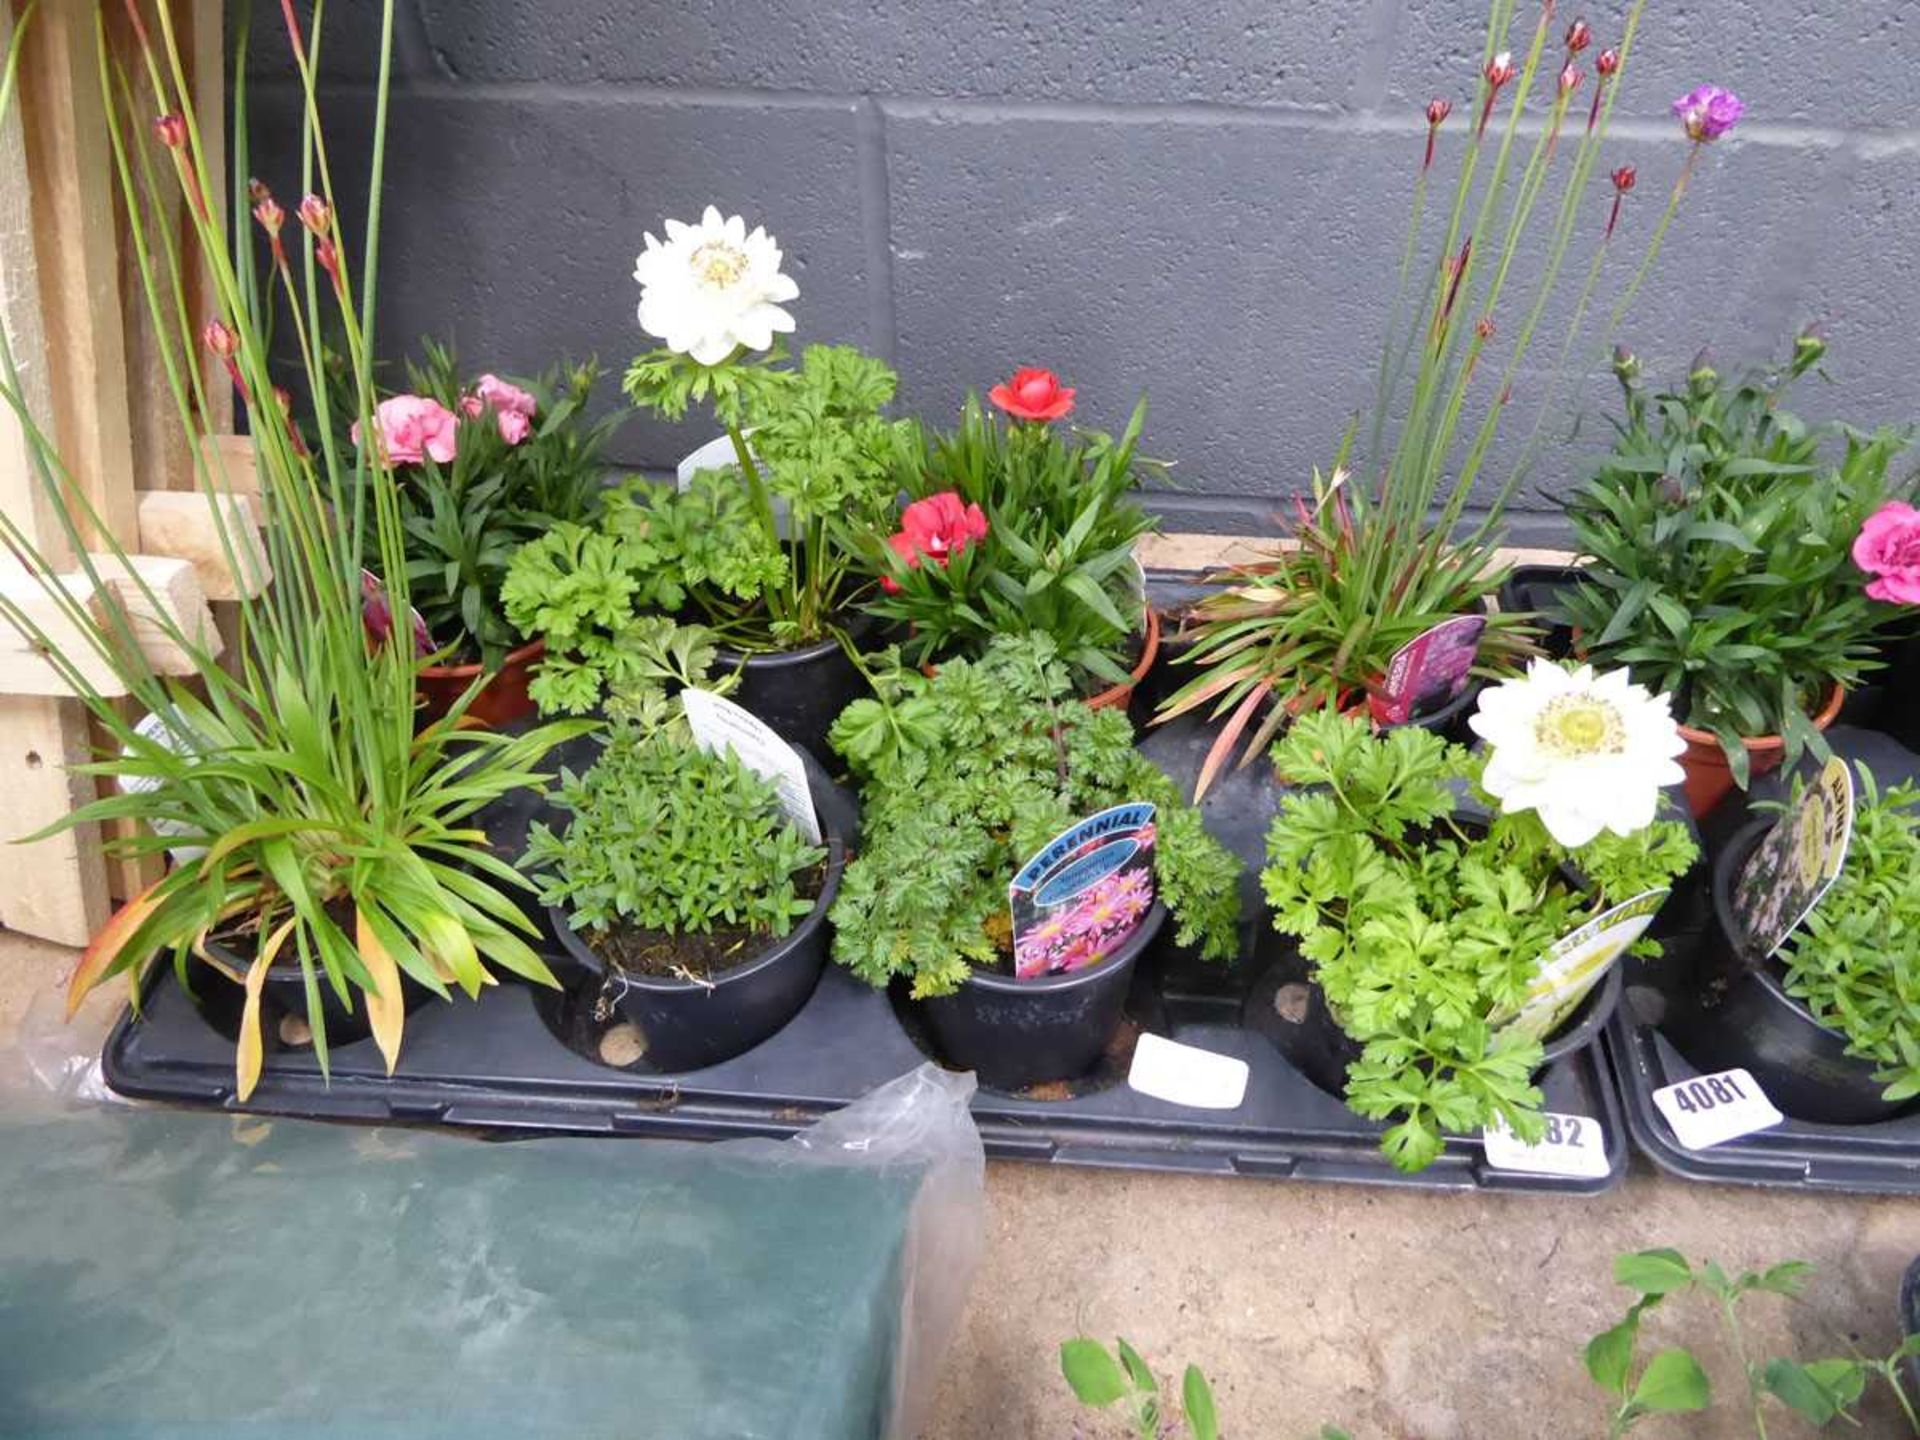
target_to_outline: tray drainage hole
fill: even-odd
[[[645,1055],[647,1046],[643,1033],[631,1022],[622,1022],[613,1026],[602,1035],[598,1044],[598,1054],[603,1063],[616,1067],[625,1067],[640,1061]]]
[[[278,1034],[282,1043],[290,1047],[301,1047],[310,1046],[312,1041],[312,1032],[306,1018],[289,1013],[281,1016],[278,1025]]]
[[[1309,1010],[1310,988],[1303,983],[1293,982],[1279,986],[1273,1000],[1273,1009],[1282,1021],[1297,1025],[1303,1023]]]

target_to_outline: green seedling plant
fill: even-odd
[[[1558,843],[1535,812],[1503,813],[1479,786],[1488,758],[1414,726],[1376,735],[1366,721],[1321,710],[1304,716],[1273,746],[1272,765],[1287,788],[1268,836],[1262,882],[1277,931],[1294,936],[1342,1029],[1365,1048],[1348,1072],[1346,1100],[1363,1117],[1390,1121],[1381,1146],[1398,1169],[1420,1170],[1440,1156],[1446,1133],[1471,1133],[1500,1121],[1529,1143],[1541,1138],[1540,1094],[1530,1079],[1541,1058],[1541,1039],[1509,1023],[1528,995],[1542,957],[1556,940],[1617,902],[1669,884],[1698,858],[1684,824],[1660,819],[1629,837],[1606,832],[1577,848]],[[1467,824],[1460,797],[1474,793],[1489,813],[1483,823]],[[1642,939],[1638,952],[1657,956],[1657,944]]]
[[[1136,1350],[1124,1339],[1117,1340],[1112,1351],[1097,1341],[1082,1337],[1063,1342],[1060,1351],[1061,1370],[1076,1398],[1087,1407],[1104,1411],[1120,1407],[1141,1440],[1159,1440],[1168,1433],[1164,1425],[1173,1418],[1165,1409],[1160,1382]],[[1217,1440],[1221,1433],[1212,1389],[1199,1367],[1190,1363],[1183,1373],[1179,1414],[1183,1432],[1194,1440]]]
[[[1786,764],[1808,750],[1823,759],[1830,753],[1812,721],[1835,687],[1850,687],[1874,668],[1874,639],[1899,608],[1869,598],[1851,549],[1869,515],[1911,483],[1889,484],[1889,468],[1908,443],[1903,431],[1810,426],[1783,407],[1792,384],[1821,363],[1827,346],[1811,334],[1799,337],[1790,361],[1775,369],[1723,379],[1703,358],[1676,390],[1650,395],[1640,382],[1638,360],[1622,353],[1614,363],[1626,400],[1615,443],[1594,477],[1566,502],[1578,552],[1587,561],[1582,584],[1563,592],[1554,618],[1573,627],[1585,652],[1599,666],[1629,669],[1637,681],[1675,698],[1678,719],[1718,738],[1737,784],[1746,788],[1751,764],[1742,739],[1779,734],[1786,740]]]
[[[901,653],[916,666],[951,656],[978,657],[996,634],[1048,634],[1072,666],[1083,690],[1127,681],[1128,646],[1142,627],[1143,592],[1133,546],[1154,524],[1134,495],[1134,487],[1166,467],[1137,453],[1147,407],[1143,397],[1119,437],[1030,419],[999,420],[969,394],[954,432],[943,435],[915,424],[904,430],[900,476],[909,501],[945,494],[979,507],[986,520],[986,535],[933,561],[917,554],[909,565],[899,550],[911,551],[911,530],[874,549],[887,580],[867,606],[872,613],[910,627]]]
[[[1641,1361],[1638,1352],[1643,1317],[1668,1301],[1692,1291],[1710,1302],[1741,1371],[1756,1437],[1767,1440],[1769,1403],[1774,1401],[1820,1427],[1839,1419],[1858,1425],[1853,1413],[1875,1376],[1887,1383],[1914,1433],[1920,1435],[1920,1423],[1900,1375],[1903,1362],[1920,1351],[1920,1337],[1910,1337],[1887,1358],[1834,1358],[1805,1362],[1784,1358],[1754,1360],[1739,1315],[1745,1297],[1763,1293],[1790,1299],[1798,1297],[1815,1267],[1794,1260],[1733,1276],[1712,1260],[1693,1265],[1677,1250],[1662,1248],[1617,1257],[1614,1266],[1615,1281],[1637,1294],[1622,1320],[1588,1342],[1584,1358],[1589,1375],[1610,1397],[1609,1437],[1623,1436],[1651,1416],[1705,1411],[1714,1400],[1708,1375],[1693,1351],[1680,1347],[1666,1348]]]
[[[691,579],[688,592],[705,620],[735,648],[747,652],[800,648],[832,636],[873,576],[870,537],[887,529],[896,494],[900,423],[884,417],[897,389],[897,376],[885,363],[850,346],[809,345],[792,366],[778,344],[763,356],[740,351],[714,366],[664,347],[635,359],[626,376],[626,392],[636,405],[671,420],[682,420],[696,401],[707,400],[733,440],[735,464],[715,478],[740,491],[746,501],[738,540],[757,557],[756,582],[748,587]],[[786,505],[784,523],[775,510],[776,499]]]
[[[734,479],[718,472],[701,472],[684,491],[635,480],[607,492],[595,523],[560,523],[521,547],[510,560],[500,594],[506,617],[524,638],[543,637],[549,648],[528,689],[543,714],[582,715],[594,710],[606,697],[642,684],[648,664],[648,638],[663,620],[691,609],[702,616],[725,611],[731,603],[748,604],[786,573],[786,558],[762,546],[749,499]]]
[[[1888,1103],[1899,1103],[1920,1095],[1920,786],[1904,781],[1882,794],[1869,768],[1855,766],[1859,793],[1844,865],[1837,880],[1779,951],[1788,992],[1803,1001],[1818,1021],[1846,1035],[1849,1053],[1875,1064]]]
[[[847,867],[833,912],[835,958],[875,987],[906,976],[916,998],[953,993],[976,965],[991,966],[1012,953],[1008,888],[1019,865],[1071,824],[1118,803],[1142,801],[1157,805],[1154,880],[1181,942],[1223,963],[1236,953],[1238,863],[1213,839],[1164,773],[1134,747],[1134,731],[1123,710],[1093,710],[1076,698],[1071,669],[1049,636],[998,637],[978,660],[947,661],[933,678],[883,655],[869,669],[876,696],[851,703],[832,726],[831,741],[862,785],[862,849]]]

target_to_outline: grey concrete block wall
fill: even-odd
[[[1176,462],[1175,487],[1156,501],[1177,525],[1257,531],[1331,454],[1351,413],[1368,405],[1431,94],[1456,100],[1448,141],[1463,144],[1486,10],[1482,0],[692,0],[398,0],[395,105],[389,149],[381,327],[392,349],[426,332],[454,337],[473,367],[529,371],[560,355],[595,353],[616,369],[643,347],[630,269],[644,232],[714,202],[774,231],[800,284],[800,338],[866,344],[899,365],[905,406],[936,419],[1018,363],[1050,364],[1080,389],[1082,419],[1115,425],[1142,389],[1153,401],[1147,448]],[[1898,0],[1657,0],[1648,7],[1605,163],[1636,163],[1641,177],[1600,284],[1605,303],[1625,284],[1687,150],[1666,105],[1703,79],[1732,86],[1750,102],[1748,122],[1703,159],[1664,256],[1621,335],[1660,373],[1676,373],[1704,345],[1724,364],[1781,352],[1801,325],[1819,321],[1833,341],[1832,384],[1808,391],[1802,409],[1867,425],[1920,419],[1920,369],[1908,359],[1920,309],[1912,277],[1920,213],[1920,13]],[[1544,455],[1513,528],[1521,539],[1555,534],[1553,492],[1579,476],[1604,438],[1612,397],[1595,350],[1580,344],[1544,429]],[[1611,192],[1596,173],[1556,305],[1524,369],[1486,484],[1498,485],[1529,432]],[[339,158],[363,148],[376,2],[334,0],[328,24],[323,102]],[[292,98],[270,8],[255,35],[255,168],[290,189]],[[664,468],[708,432],[636,419],[621,433],[622,462]],[[1498,318],[1515,331],[1539,264],[1524,256]],[[1602,45],[1616,38],[1626,0],[1586,8]],[[1522,49],[1536,9],[1523,2],[1511,41]],[[1554,31],[1580,11],[1562,1]]]

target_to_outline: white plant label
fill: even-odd
[[[175,713],[173,724],[157,713],[149,713],[136,722],[133,728],[139,734],[177,755],[194,754],[183,720]],[[163,782],[156,777],[148,775],[123,775],[117,778],[122,793],[145,793],[157,789]],[[168,852],[176,864],[184,866],[203,857],[207,850],[202,845],[170,846]],[[154,833],[163,837],[192,833],[190,828],[176,821],[157,819],[148,822]],[[127,747],[122,753],[130,758],[136,753]]]
[[[1731,905],[1740,925],[1748,958],[1756,960],[1772,956],[1818,904],[1840,875],[1849,846],[1855,800],[1852,770],[1838,755],[1825,764],[1816,781],[1805,788],[1793,809],[1782,816],[1745,861],[1735,886]]]
[[[763,721],[729,699],[691,686],[681,692],[681,701],[697,745],[711,753],[729,750],[745,765],[775,785],[782,810],[811,845],[821,843],[821,831],[813,804],[804,764],[797,752]]]
[[[1698,1152],[1781,1123],[1784,1118],[1746,1069],[1732,1069],[1670,1085],[1654,1091],[1652,1098],[1682,1147]]]
[[[1556,1177],[1602,1179],[1610,1173],[1603,1125],[1591,1117],[1551,1113],[1542,1115],[1546,1132],[1538,1144],[1525,1144],[1499,1119],[1482,1130],[1482,1144],[1488,1164],[1496,1169]]]
[[[1542,1040],[1551,1033],[1605,977],[1608,971],[1649,926],[1670,892],[1665,887],[1640,894],[1604,912],[1557,941],[1539,961],[1535,978],[1518,1011],[1504,1023]]]
[[[1176,1042],[1144,1031],[1138,1039],[1128,1079],[1130,1089],[1173,1104],[1202,1109],[1231,1110],[1241,1107],[1248,1087],[1250,1068],[1244,1060]]]

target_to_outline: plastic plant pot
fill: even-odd
[[[1734,779],[1723,748],[1714,734],[1681,724],[1680,732],[1688,747],[1679,759],[1685,774],[1685,791],[1688,804],[1697,819],[1705,819],[1722,803],[1734,788]],[[1787,743],[1779,734],[1742,739],[1752,777],[1762,776],[1780,767]],[[1837,684],[1831,687],[1820,709],[1810,717],[1815,730],[1825,731],[1838,716],[1845,693]]]
[[[1696,966],[1697,1005],[1673,1024],[1671,1039],[1683,1055],[1706,1073],[1735,1068],[1747,1069],[1782,1113],[1799,1120],[1836,1125],[1865,1125],[1887,1120],[1915,1108],[1913,1102],[1889,1103],[1883,1098],[1884,1084],[1874,1079],[1875,1063],[1849,1054],[1846,1035],[1820,1023],[1803,1003],[1786,992],[1783,967],[1771,958],[1754,965],[1745,958],[1744,934],[1732,907],[1732,894],[1740,869],[1774,821],[1765,818],[1742,829],[1716,859],[1713,872],[1714,923],[1703,939]]]
[[[1345,1097],[1348,1067],[1361,1056],[1363,1046],[1340,1028],[1318,983],[1300,979],[1293,994],[1267,998],[1269,991],[1258,991],[1250,1008],[1249,1022],[1273,1038],[1287,1060],[1323,1091],[1338,1098]],[[1593,1046],[1612,1018],[1622,993],[1621,967],[1616,963],[1543,1045],[1542,1059],[1534,1074]]]
[[[316,961],[315,980],[329,1047],[341,1046],[368,1039],[372,1034],[364,994],[356,990],[350,1012]],[[304,974],[298,962],[284,951],[267,970],[261,993],[270,1006],[285,1016],[305,1025],[309,1014]],[[252,963],[252,953],[243,954],[229,945],[210,938],[205,947],[217,960],[242,975]],[[410,1013],[438,997],[402,970],[399,981],[405,1010]],[[230,985],[223,975],[215,983]],[[460,993],[450,986],[450,995]]]
[[[463,716],[463,722],[490,728],[500,728],[534,715],[536,708],[528,692],[535,667],[545,655],[546,643],[543,637],[508,653],[495,673],[478,693]],[[420,718],[423,724],[443,717],[474,682],[487,672],[482,664],[423,667],[416,680],[421,703]]]
[[[1046,1082],[1076,1079],[1094,1067],[1118,1028],[1137,960],[1157,938],[1166,917],[1165,905],[1156,904],[1129,939],[1105,959],[1082,970],[1024,980],[976,969],[954,994],[919,1001],[942,1059],[954,1067],[976,1071],[983,1086],[1002,1091],[1019,1090]]]
[[[836,896],[846,858],[840,837],[829,836],[820,893],[812,910],[789,934],[768,944],[749,959],[704,981],[626,973],[609,966],[569,924],[563,912],[550,908],[548,918],[576,977],[626,1018],[643,1037],[646,1059],[663,1070],[694,1071],[736,1057],[766,1040],[788,1024],[813,994],[827,957],[829,936],[826,917]]]
[[[799,650],[750,654],[724,649],[719,652],[715,668],[721,672],[740,671],[740,683],[730,698],[772,727],[784,739],[817,755],[831,755],[828,730],[845,706],[868,691],[866,681],[837,638],[830,638]],[[847,635],[856,645],[879,628],[871,617],[857,616],[848,621]]]

